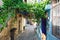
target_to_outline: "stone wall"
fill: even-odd
[[[2,32],[0,33],[0,40],[16,40],[16,38],[18,37],[19,34],[22,32],[23,32],[24,29],[23,28],[24,25],[23,24],[24,17],[23,16],[19,17],[19,14],[18,14],[17,19],[16,18],[12,18],[8,21],[8,23],[7,23],[7,27],[2,30]],[[21,22],[19,23],[19,21]],[[16,19],[16,20],[15,20]],[[20,25],[20,26],[19,26]]]
[[[4,29],[3,30],[0,34],[0,40],[10,40],[10,37],[9,30],[6,28]]]
[[[1,33],[0,34],[0,40],[11,40],[11,36],[10,31],[11,30],[13,29],[12,25],[13,26],[12,24],[13,18],[9,20],[7,24],[7,27],[3,29]]]

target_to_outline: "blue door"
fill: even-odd
[[[60,31],[59,30],[60,30],[60,29],[58,30],[59,27],[58,22],[55,22],[60,20],[54,20],[58,18],[56,17],[57,15],[56,15],[57,14],[57,10],[55,10],[55,7],[54,10],[51,9],[51,4],[48,4],[45,8],[48,14],[48,19],[47,19],[47,29],[46,30],[47,30],[47,40],[60,40]],[[57,35],[57,31],[59,31]],[[57,6],[56,8],[58,8]],[[55,11],[54,10],[55,10]],[[53,11],[53,12],[52,11]],[[55,13],[56,13],[56,14]],[[56,15],[56,16],[55,16]],[[59,22],[60,23],[60,22]],[[56,25],[57,25],[57,26]],[[58,28],[57,27],[58,27]]]

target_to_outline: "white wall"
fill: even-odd
[[[27,0],[27,3],[31,4],[29,3],[34,4],[35,2],[38,3],[42,1],[47,1],[45,0]]]
[[[2,0],[0,0],[0,6],[4,5],[3,4]]]
[[[27,3],[32,4],[34,4],[36,0],[27,0]]]

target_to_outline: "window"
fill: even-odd
[[[52,31],[53,35],[57,37],[58,38],[60,38],[60,10],[59,12],[60,8],[60,5],[58,5],[54,8],[53,8],[52,12],[53,11],[52,15],[53,13],[52,18],[52,22],[53,26],[52,27]]]
[[[27,2],[27,0],[23,0],[23,2]]]
[[[27,2],[27,0],[23,0],[26,2]]]
[[[54,4],[60,2],[60,0],[52,0],[53,5]]]
[[[57,4],[60,0],[55,0]]]
[[[58,3],[60,0],[57,0]]]

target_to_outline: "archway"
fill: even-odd
[[[14,40],[14,36],[15,34],[16,28],[14,28],[10,30],[10,36],[11,40]]]

